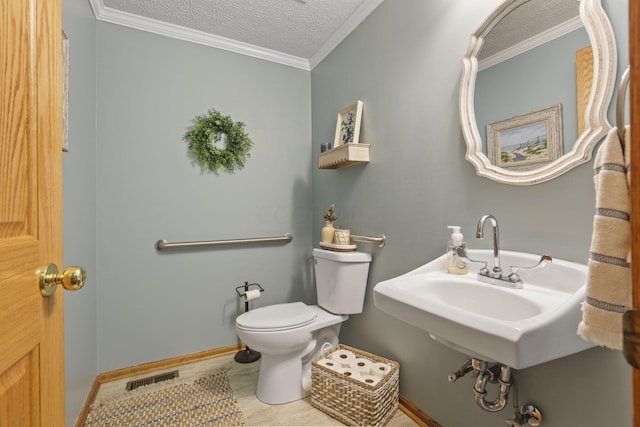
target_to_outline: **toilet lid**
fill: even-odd
[[[301,302],[278,304],[264,307],[249,311],[239,316],[236,320],[236,325],[244,329],[259,330],[270,330],[274,331],[290,329],[304,326],[313,322],[317,316],[314,310]]]

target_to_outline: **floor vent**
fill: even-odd
[[[179,377],[179,370],[170,372],[164,373],[157,375],[130,381],[126,385],[126,390],[130,391],[140,387],[172,379]]]

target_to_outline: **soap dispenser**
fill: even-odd
[[[464,258],[460,257],[457,252],[459,247],[466,248],[466,242],[464,242],[460,226],[449,226],[448,228],[452,229],[451,239],[448,244],[447,253],[447,272],[453,274],[467,274],[468,270],[467,263]]]

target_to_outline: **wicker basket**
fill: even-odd
[[[339,344],[337,348],[316,359],[312,363],[312,374],[311,405],[344,423],[353,426],[381,426],[386,424],[394,414],[398,406],[399,394],[399,363],[345,345]],[[392,367],[376,385],[371,385],[339,373],[317,363],[321,359],[330,358],[332,353],[337,350],[347,350],[352,352],[359,358],[366,358],[374,362],[388,363]]]

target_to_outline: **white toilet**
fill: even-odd
[[[362,312],[371,257],[369,253],[355,252],[336,252],[320,249],[313,249],[318,305],[309,306],[301,302],[278,304],[259,308],[240,315],[236,320],[236,330],[239,337],[246,345],[262,354],[256,395],[259,400],[268,404],[282,404],[300,399],[309,394],[311,383],[311,361],[319,356],[322,344],[329,342],[335,347],[338,343],[338,339],[341,323],[348,319],[348,315]]]

